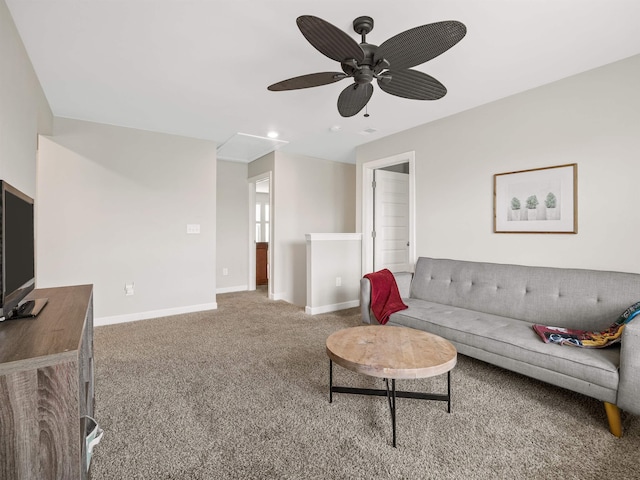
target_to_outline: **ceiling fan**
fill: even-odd
[[[271,91],[282,91],[300,89],[330,84],[346,78],[353,78],[354,83],[343,90],[339,96],[337,104],[339,113],[344,117],[350,117],[356,114],[366,106],[373,93],[372,80],[376,79],[379,87],[387,93],[404,98],[422,100],[435,100],[443,97],[448,92],[443,84],[431,76],[410,68],[432,59],[446,51],[460,41],[466,35],[466,28],[463,23],[456,21],[445,21],[419,26],[395,35],[378,46],[366,42],[366,36],[373,28],[374,23],[372,17],[364,16],[356,18],[353,22],[354,31],[362,36],[360,45],[345,32],[324,20],[315,16],[305,15],[297,18],[297,25],[304,36],[318,51],[341,64],[342,72],[325,72],[303,75],[278,82],[267,87]]]

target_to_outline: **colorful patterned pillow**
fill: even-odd
[[[640,314],[640,302],[636,302],[622,313],[614,323],[610,327],[605,330],[599,332],[545,326],[536,324],[532,327],[545,343],[555,343],[563,345],[568,345],[586,348],[603,348],[620,342],[625,325],[630,322],[633,318]]]

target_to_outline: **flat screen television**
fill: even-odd
[[[4,181],[0,180],[1,195],[0,200],[0,260],[1,264],[0,285],[0,321],[13,318],[34,317],[46,303],[46,299],[24,301],[25,297],[35,288],[35,246],[34,223],[34,204],[33,199],[21,192]]]

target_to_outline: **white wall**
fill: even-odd
[[[256,177],[271,171],[275,177],[275,160],[276,152],[274,151],[262,157],[251,162],[248,167],[248,177],[251,178]]]
[[[307,275],[307,300],[305,312],[309,314],[319,314],[348,308],[357,307],[360,303],[360,293],[362,235],[358,233],[311,233],[306,235]]]
[[[36,192],[36,177],[37,139],[38,133],[45,134],[51,133],[53,118],[51,111],[4,0],[0,0],[0,179],[4,180],[33,198]]]
[[[358,229],[361,225],[362,163],[411,150],[416,152],[417,254],[423,256],[549,266],[605,269],[640,273],[638,205],[638,179],[640,175],[640,55],[513,96],[364,145],[357,150]],[[493,234],[493,174],[564,164],[578,163],[578,234]]]
[[[353,187],[355,180],[355,165],[347,164],[280,152],[275,152],[274,209],[274,263],[272,267],[276,273],[274,280],[274,293],[276,298],[282,299],[299,306],[306,306],[306,244],[305,233],[344,233],[355,232],[355,194]]]
[[[217,160],[217,184],[216,188],[217,206],[217,230],[216,251],[217,265],[216,280],[217,292],[248,290],[248,246],[249,240],[248,165],[244,163]],[[223,268],[228,270],[228,275],[223,275]]]
[[[41,137],[38,166],[39,234],[37,245],[39,287],[93,283],[96,324],[137,319],[189,311],[215,308],[216,270],[216,145],[208,141],[66,119],[55,118],[53,137]],[[200,235],[187,235],[186,224],[200,224]],[[125,296],[124,286],[129,282],[135,282],[134,296]]]
[[[355,194],[353,187],[355,180],[355,166],[326,160],[275,151],[249,164],[249,178],[256,177],[267,172],[272,172],[272,231],[273,243],[269,245],[273,255],[273,261],[270,267],[270,292],[273,292],[272,298],[285,300],[299,306],[306,306],[306,243],[305,234],[310,233],[336,233],[355,232]]]

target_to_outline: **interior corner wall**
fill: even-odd
[[[640,273],[638,199],[640,136],[640,55],[630,58],[487,104],[362,146],[357,149],[358,228],[361,229],[362,163],[413,150],[416,157],[416,211],[417,255],[424,256],[505,263],[614,270]],[[571,163],[578,164],[578,234],[493,234],[493,174],[503,173]]]
[[[275,299],[281,299],[302,307],[306,306],[306,233],[353,233],[355,229],[355,165],[291,154],[277,151],[275,155],[275,173],[273,202],[274,242],[274,268],[277,273],[275,277],[274,293]]]
[[[67,119],[55,118],[53,137],[41,137],[38,166],[38,239],[37,243],[38,285],[42,287],[92,283],[94,287],[94,305],[97,324],[140,319],[177,313],[216,308],[216,144],[209,141]],[[187,234],[187,224],[200,224],[200,234]],[[134,284],[134,295],[125,296],[125,284]]]
[[[216,190],[217,202],[217,229],[216,252],[217,262],[216,283],[218,292],[247,290],[249,283],[248,275],[249,261],[248,257],[249,237],[248,164],[244,163],[218,160],[217,165],[217,186]],[[227,270],[227,275],[223,274],[223,269]]]
[[[36,195],[36,167],[38,134],[51,134],[53,119],[52,113],[6,4],[4,0],[0,1],[0,179],[5,180],[34,199]]]
[[[275,176],[275,158],[276,152],[272,152],[268,154],[253,161],[249,163],[248,168],[248,178],[253,178],[267,173],[271,171]]]

